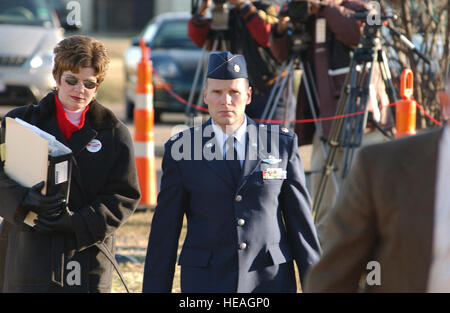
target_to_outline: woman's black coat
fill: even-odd
[[[18,210],[27,190],[9,178],[4,172],[0,161],[0,215],[7,221],[8,235],[5,264],[4,292],[107,292],[111,291],[113,265],[99,249],[99,245],[105,248],[114,256],[115,242],[115,232],[134,211],[140,198],[134,155],[133,143],[127,127],[116,118],[112,112],[95,101],[90,103],[83,128],[73,134],[69,140],[65,140],[60,130],[56,119],[54,95],[52,91],[38,103],[40,104],[17,108],[8,113],[7,117],[19,117],[53,135],[60,141],[72,149],[74,155],[69,203],[69,209],[74,212],[73,223],[76,230],[75,235],[59,234],[48,235],[39,233],[23,223],[24,215]],[[85,148],[92,139],[100,140],[102,146],[99,152],[90,152]]]

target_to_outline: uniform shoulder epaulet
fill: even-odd
[[[171,136],[167,142],[167,144],[171,145],[177,141],[179,139],[183,137],[183,132],[179,132]]]
[[[288,137],[292,137],[295,136],[295,132],[291,131],[287,128],[286,127],[282,127],[281,126],[279,134],[280,132],[280,134]]]
[[[179,138],[181,137],[181,133],[178,133],[176,134],[171,137],[170,136],[170,141],[174,142],[175,141]]]
[[[275,131],[277,128],[279,131],[279,133],[288,136],[293,136],[295,133],[291,131],[288,128],[284,127],[274,128],[271,126],[279,126],[275,124],[271,125],[268,125],[263,123],[259,123],[258,126],[260,130],[263,129],[268,129],[266,130],[271,132]]]
[[[187,128],[183,130],[181,130],[175,134],[170,137],[168,141],[171,145],[173,143],[184,136],[189,132],[192,137],[192,133],[197,129],[193,128]]]

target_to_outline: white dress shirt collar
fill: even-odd
[[[241,159],[241,166],[245,156],[246,136],[247,122],[247,118],[244,114],[244,120],[241,126],[235,131],[233,135],[237,139],[236,149],[239,161]],[[226,133],[222,131],[221,127],[216,124],[212,118],[211,120],[213,130],[215,134],[216,139],[222,155],[223,153],[223,147],[225,142],[228,137]]]

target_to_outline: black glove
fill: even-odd
[[[40,191],[45,186],[43,181],[35,185],[30,188],[27,193],[21,204],[20,209],[25,212],[32,211],[39,215],[51,218],[52,217],[57,217],[66,206],[66,201],[64,196],[60,194],[56,194],[51,196],[42,195]]]
[[[70,211],[66,207],[66,209],[62,211],[60,215],[56,218],[49,218],[42,215],[38,215],[38,217],[35,221],[34,229],[39,232],[48,234],[57,232],[62,233],[74,233],[75,231],[72,221],[73,215],[74,213]]]

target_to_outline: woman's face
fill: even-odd
[[[96,94],[98,87],[97,80],[94,69],[89,67],[79,69],[79,73],[74,73],[70,71],[64,71],[61,76],[59,82],[57,82],[58,92],[58,97],[64,108],[73,111],[79,110],[84,108],[92,101]],[[86,86],[94,88],[91,89],[87,88]]]

